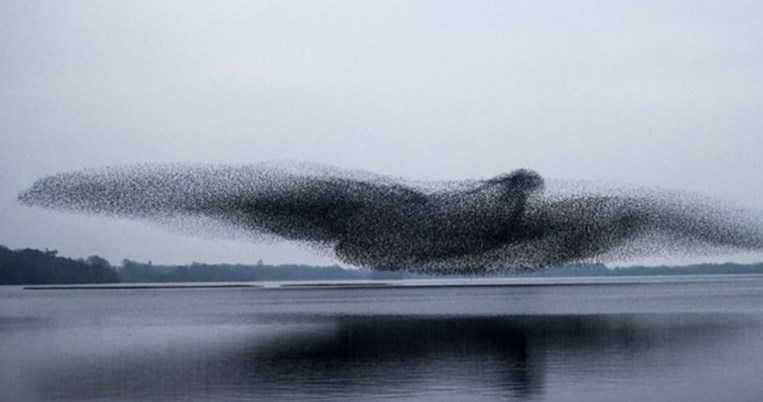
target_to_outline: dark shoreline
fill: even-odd
[[[731,274],[727,275],[708,274],[704,275],[672,275],[628,276],[546,277],[538,277],[451,279],[401,280],[385,281],[347,281],[289,282],[214,283],[140,284],[126,283],[122,284],[46,285],[23,286],[22,290],[111,290],[194,289],[220,289],[231,288],[265,290],[308,290],[373,289],[436,288],[497,288],[512,287],[516,288],[569,286],[573,287],[596,286],[613,286],[674,284],[684,282],[711,281],[726,277],[756,276],[761,274]]]

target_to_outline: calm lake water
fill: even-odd
[[[19,287],[0,287],[0,401],[120,401],[377,400],[660,401],[763,401],[763,276],[708,276],[702,277],[565,280],[502,282],[503,286],[356,288],[245,288],[85,290],[24,290]],[[471,285],[485,281],[460,281]]]

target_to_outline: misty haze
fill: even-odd
[[[583,2],[258,0],[13,1],[0,1],[0,351],[0,400],[5,401],[495,401],[763,401],[763,158],[763,3],[756,1]]]

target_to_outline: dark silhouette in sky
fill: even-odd
[[[527,269],[578,262],[603,262],[652,255],[678,255],[725,252],[736,250],[763,250],[763,233],[758,215],[693,194],[652,190],[597,187],[588,188],[577,184],[547,186],[546,180],[533,170],[521,169],[486,180],[426,184],[383,176],[308,164],[208,165],[151,165],[147,164],[62,173],[42,178],[18,197],[25,204],[61,210],[143,219],[193,229],[197,234],[246,233],[256,238],[274,238],[306,243],[318,249],[328,250],[345,263],[377,269],[449,273],[483,272],[508,267]]]

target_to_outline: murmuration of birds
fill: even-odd
[[[156,164],[118,166],[61,173],[41,178],[17,198],[26,205],[87,214],[139,219],[204,236],[242,236],[257,241],[283,240],[300,243],[319,252],[327,252],[346,264],[381,270],[403,270],[439,274],[487,273],[498,270],[528,270],[574,263],[621,262],[650,256],[679,257],[763,250],[763,219],[758,211],[732,205],[712,197],[686,192],[560,180],[546,180],[533,170],[519,169],[487,179],[440,182],[421,182],[309,163],[290,162],[243,165]]]

